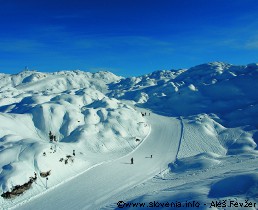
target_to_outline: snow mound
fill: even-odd
[[[139,77],[123,79],[116,83],[112,83],[110,95],[119,99],[126,99],[141,103],[142,107],[151,109],[155,112],[171,116],[184,116],[195,115],[203,113],[215,113],[223,122],[224,126],[233,127],[247,125],[257,126],[258,122],[257,118],[252,118],[251,115],[256,113],[257,109],[258,94],[256,94],[258,87],[258,68],[257,64],[249,64],[245,66],[237,66],[220,62],[214,62],[196,66],[187,70],[173,71],[166,71],[166,76],[160,76],[159,72]],[[144,84],[147,78],[153,84]]]
[[[258,181],[258,174],[256,173],[249,173],[245,174],[244,174],[232,176],[220,180],[216,182],[212,185],[208,196],[211,198],[222,198],[226,197],[239,195],[244,194],[248,195],[249,194],[253,194],[251,195],[255,197],[258,195],[257,191]]]
[[[26,77],[22,80],[22,83],[27,83],[34,82],[38,81],[47,77],[47,75],[42,73],[36,72],[38,73],[33,73],[30,75]]]
[[[252,132],[245,131],[240,128],[227,128],[223,126],[214,120],[214,115],[201,114],[199,115],[190,116],[186,118],[182,118],[182,134],[180,147],[177,156],[179,159],[196,155],[200,153],[212,152],[219,155],[229,155],[245,153],[249,153],[256,149],[257,145],[255,141],[255,137]]]
[[[221,161],[217,160],[219,156],[215,154],[211,153],[202,153],[195,156],[184,158],[178,159],[174,162],[175,163],[169,164],[170,169],[172,173],[184,173],[188,171],[205,170],[215,166],[219,164],[220,162]]]
[[[144,125],[146,120],[141,114],[131,107],[113,98],[109,98],[105,94],[108,89],[108,84],[117,81],[121,78],[109,72],[103,72],[93,73],[78,71],[64,71],[51,73],[41,73],[34,71],[25,71],[15,75],[1,75],[1,81],[0,94],[5,98],[0,100],[0,188],[2,192],[9,191],[17,185],[21,185],[27,182],[31,176],[34,176],[34,172],[39,173],[51,170],[51,178],[48,184],[52,186],[82,171],[96,163],[124,155],[131,151],[139,145],[135,138],[144,139],[149,131],[149,127]]]
[[[0,78],[1,83],[0,86],[0,92],[3,90],[12,90],[13,97],[19,94],[14,92],[27,91],[33,93],[46,93],[50,91],[52,92],[61,92],[69,90],[76,88],[78,89],[91,87],[91,88],[106,92],[108,88],[107,85],[111,83],[119,81],[122,77],[117,76],[110,72],[101,72],[93,73],[76,70],[74,71],[63,71],[51,73],[42,73],[34,71],[24,71],[20,73],[13,75],[9,75],[3,74]]]

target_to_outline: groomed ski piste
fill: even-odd
[[[106,71],[94,74],[77,71],[67,71],[49,74],[28,71],[15,75],[1,75],[1,81],[6,83],[1,87],[0,114],[1,119],[0,159],[1,169],[0,180],[2,192],[10,191],[15,186],[23,184],[36,172],[38,177],[29,189],[16,197],[8,199],[0,198],[1,209],[192,209],[257,209],[258,205],[257,112],[258,114],[256,89],[258,65],[237,66],[216,62],[194,67],[188,70],[170,71],[161,71],[135,78],[120,78]],[[52,170],[48,179],[40,177],[39,172]],[[48,134],[51,130],[59,140],[50,142]],[[67,164],[60,160],[68,155]]]

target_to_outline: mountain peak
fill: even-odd
[[[226,69],[227,69],[233,65],[223,62],[216,61],[214,62],[210,62],[198,65],[193,67],[188,70],[192,71],[190,70],[195,70],[200,69],[198,70],[203,70],[207,71],[207,70],[220,72]]]

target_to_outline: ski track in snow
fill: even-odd
[[[19,209],[33,209],[36,205],[38,209],[97,209],[107,203],[110,196],[118,195],[125,190],[141,183],[151,178],[167,167],[170,162],[175,160],[179,145],[181,133],[181,124],[177,119],[159,116],[152,113],[152,116],[148,116],[152,130],[148,136],[135,150],[123,157],[110,161],[100,163],[88,169],[80,175],[71,178],[56,186],[13,207]],[[134,164],[130,164],[130,158],[134,157]],[[152,153],[153,158],[149,158]],[[76,202],[79,200],[83,202]]]

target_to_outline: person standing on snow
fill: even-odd
[[[133,164],[133,158],[131,158],[131,164]]]

